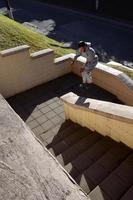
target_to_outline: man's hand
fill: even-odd
[[[73,65],[75,61],[73,60],[71,63],[71,65]]]
[[[84,70],[83,66],[81,69],[80,67],[80,72],[81,74]]]

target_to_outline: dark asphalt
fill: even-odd
[[[124,25],[120,23],[114,22],[112,20],[104,19],[81,13],[67,9],[54,6],[46,4],[34,0],[12,0],[11,5],[13,8],[14,19],[22,23],[29,22],[37,26],[40,30],[44,32],[44,34],[59,41],[64,42],[72,43],[72,47],[75,47],[75,44],[80,40],[91,41],[93,46],[100,55],[100,57],[103,61],[107,61],[108,59],[112,59],[121,62],[121,63],[126,62],[129,66],[133,65],[133,27]],[[4,8],[4,0],[1,0],[0,5],[0,9]]]

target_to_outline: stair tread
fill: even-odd
[[[98,186],[96,186],[89,194],[89,196],[90,200],[112,200],[112,199],[108,197],[106,193]]]
[[[118,143],[119,144],[115,144],[117,145],[113,148],[99,160],[97,162],[102,165],[105,169],[112,170],[112,168],[114,168],[120,164],[120,162],[121,162],[131,153],[131,149],[130,149],[126,146],[124,144]]]
[[[50,129],[42,134],[42,137],[44,141],[48,144],[49,144],[49,139],[52,138],[54,139],[54,137],[55,139],[58,132],[58,138],[59,136],[59,135],[63,135],[65,129],[66,131],[68,128],[69,132],[68,130],[69,135],[71,132],[70,130],[72,129],[73,126],[74,128],[74,123],[72,127],[72,123],[68,122],[69,123],[66,122],[62,124],[60,124],[58,125],[51,129]],[[80,127],[79,125],[78,127]]]
[[[103,154],[111,148],[115,143],[114,141],[107,137],[103,138],[102,139],[97,141],[94,145],[81,154],[75,159],[70,163],[72,163],[72,167],[73,165],[77,170],[81,172],[87,168],[103,155]]]
[[[79,171],[73,166],[72,165],[70,162],[69,164],[64,167],[67,172],[74,178],[78,176],[79,175]]]
[[[131,165],[128,161],[128,157],[127,159],[123,161],[113,173],[120,177],[125,183],[126,185],[127,183],[128,187],[132,185],[133,183],[133,165]]]
[[[67,137],[65,140],[66,143],[70,146],[76,143],[81,139],[85,137],[87,137],[88,131],[87,129],[83,128],[79,129],[76,133],[77,134],[73,134],[71,137]]]
[[[122,180],[121,178],[113,173],[114,174],[110,174],[103,182],[99,184],[99,186],[103,192],[104,191],[111,199],[115,200],[119,199],[123,194],[124,193],[128,190],[129,186],[123,181]]]
[[[122,200],[132,200],[133,198],[133,186],[132,186],[128,189],[129,190],[125,192],[127,193],[123,194],[123,196],[119,199]]]
[[[95,132],[93,132],[76,124],[72,122],[68,122],[68,124],[64,124],[55,134],[48,138],[48,143],[47,147],[52,154],[56,157],[60,164],[64,166],[65,170],[71,175],[84,191],[87,193],[91,200],[119,200],[117,199],[126,200],[131,200],[133,193],[133,155],[132,150],[128,147],[121,143],[117,143],[107,136],[103,137],[103,136]]]
[[[132,186],[133,182],[133,166],[129,160],[131,161],[131,158],[133,162],[133,153],[132,153],[114,170],[113,170],[111,174],[99,184],[100,188],[107,193],[109,194],[107,195],[113,197],[114,200],[117,199],[119,199],[123,194],[124,193]],[[110,189],[110,184],[114,186],[111,188]]]
[[[74,123],[72,124],[68,125],[70,126],[65,127],[62,125],[58,132],[57,132],[47,139],[46,141],[48,145],[46,146],[48,149],[52,147],[52,146],[56,144],[65,138],[70,136],[71,135],[75,134],[77,130],[81,128],[82,127]]]
[[[77,177],[76,178],[77,184],[78,182],[80,186],[80,177],[83,176],[84,176],[87,181],[87,184],[89,184],[89,189],[92,190],[105,179],[106,179],[113,170],[118,167],[123,160],[128,156],[131,151],[129,148],[121,144],[118,144],[115,146],[109,151],[105,154],[97,161],[81,174]],[[87,191],[85,192],[89,192],[91,191]],[[116,153],[120,152],[119,153],[119,154]],[[120,153],[121,152],[123,153]]]
[[[49,151],[56,156],[60,154],[73,145],[83,138],[87,137],[88,133],[87,135],[88,131],[86,130],[87,129],[81,128],[77,130],[76,133],[69,136],[63,140],[62,140],[58,143],[54,145],[52,145],[54,146],[50,148]]]
[[[87,148],[88,148],[98,141],[101,137],[101,136],[95,133],[91,134],[90,134],[87,136],[88,137],[81,140],[77,143],[72,146],[61,154],[57,156],[57,159],[63,166],[68,164],[68,163],[74,159],[76,159],[74,158],[83,152],[81,151],[83,151]],[[80,143],[86,143],[86,146],[83,146],[85,147],[80,149],[79,146],[82,144]]]

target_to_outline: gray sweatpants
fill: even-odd
[[[89,72],[85,70],[82,72],[82,79],[83,83],[89,83],[87,84],[92,83],[92,72],[90,70]]]
[[[97,57],[91,62],[89,62],[85,64],[85,69],[82,73],[82,79],[83,83],[92,83],[92,72],[96,65],[97,65],[98,61],[98,57]]]

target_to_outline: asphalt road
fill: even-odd
[[[67,43],[69,47],[70,43],[75,49],[76,45],[75,44],[80,40],[91,41],[92,45],[100,55],[100,58],[106,61],[108,59],[112,59],[120,62],[124,62],[128,65],[133,66],[133,27],[110,20],[104,18],[97,17],[87,14],[80,12],[73,11],[69,9],[59,7],[42,3],[34,0],[10,0],[15,20],[16,20],[22,23],[27,22],[31,23],[35,25],[46,35],[59,41]],[[4,9],[4,0],[1,0],[0,5],[0,9]]]

